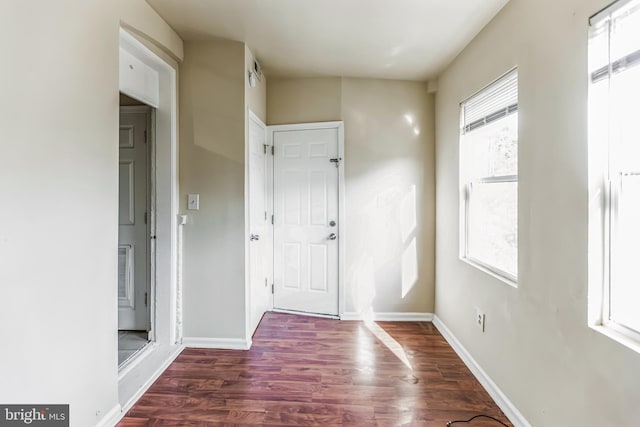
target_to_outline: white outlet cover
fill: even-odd
[[[190,210],[199,210],[199,194],[188,194],[188,198],[187,209]]]

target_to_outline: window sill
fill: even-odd
[[[498,273],[475,261],[471,259],[464,257],[460,257],[460,260],[467,264],[472,266],[500,281],[514,288],[518,288],[517,282]]]
[[[589,327],[594,330],[610,338],[628,348],[636,352],[636,353],[640,353],[640,341],[631,337],[630,336],[615,329],[609,326],[600,324],[590,324]]]

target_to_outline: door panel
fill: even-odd
[[[266,140],[265,127],[262,123],[251,117],[249,123],[249,215],[250,219],[249,230],[254,237],[249,243],[249,268],[251,293],[250,297],[251,313],[251,331],[255,329],[265,311],[270,308],[271,298],[270,285],[270,266],[271,262],[270,251],[271,236],[270,219],[267,214],[269,210],[268,206],[266,148],[265,144]]]
[[[338,167],[331,159],[338,159],[338,129],[311,129],[309,130],[275,131],[273,137],[275,150],[274,169],[274,308],[332,315],[338,315]],[[329,239],[333,233],[335,240]]]
[[[148,122],[148,112],[120,112],[119,150],[119,215],[118,258],[118,329],[123,330],[149,330],[150,317],[148,313],[147,300],[148,286],[149,246],[147,218],[148,204],[148,148],[145,139]]]

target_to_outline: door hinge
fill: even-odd
[[[267,144],[263,144],[263,153],[266,154],[267,152]]]
[[[147,211],[145,211],[144,214],[144,224],[147,224]]]
[[[271,215],[271,224],[274,225],[274,215]]]
[[[265,210],[264,215],[264,219],[266,222],[267,218],[267,213]]]
[[[274,155],[275,153],[275,148],[272,144],[271,149],[271,154]]]
[[[272,284],[271,289],[271,293],[274,294],[274,284]]]
[[[144,142],[146,145],[147,141],[147,132],[145,129],[144,134]]]
[[[146,307],[148,304],[148,294],[149,293],[145,292],[144,297],[144,303]]]
[[[265,287],[269,286],[268,285],[267,281],[268,282],[267,278],[266,277],[264,281],[265,283]]]

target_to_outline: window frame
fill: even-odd
[[[589,273],[588,326],[633,350],[640,353],[640,330],[611,319],[611,304],[612,286],[616,272],[616,259],[619,216],[623,175],[640,175],[638,171],[626,171],[614,163],[615,159],[610,150],[618,142],[610,137],[611,127],[610,116],[612,105],[608,94],[606,100],[607,109],[605,117],[594,111],[597,103],[593,95],[598,89],[597,84],[625,70],[625,66],[637,67],[640,60],[640,42],[637,49],[621,58],[610,58],[605,66],[595,69],[591,69],[591,56],[595,54],[590,43],[597,37],[602,37],[599,32],[605,25],[610,26],[616,12],[630,4],[636,2],[633,6],[635,13],[639,13],[640,3],[636,0],[618,0],[597,13],[590,18],[589,45],[588,53],[590,58],[588,71],[589,87],[589,182],[589,199],[593,201],[589,207]],[[591,126],[591,122],[601,122],[606,128],[607,138],[597,137]],[[605,157],[599,161],[595,161],[599,156]],[[609,29],[606,33],[610,38]]]
[[[470,223],[470,216],[473,188],[474,184],[490,184],[514,182],[517,184],[519,180],[519,174],[483,176],[469,179],[467,170],[469,166],[465,164],[468,156],[465,145],[464,137],[467,133],[475,131],[478,127],[474,125],[475,121],[465,126],[465,104],[470,100],[486,91],[513,73],[518,73],[518,67],[514,66],[460,103],[460,119],[461,123],[459,137],[459,146],[460,150],[459,161],[461,188],[461,224],[460,228],[462,235],[460,241],[460,260],[482,271],[513,287],[517,287],[518,277],[498,267],[471,255],[469,249]],[[514,105],[510,105],[505,108],[506,114],[502,115],[489,123],[507,118],[513,114],[519,115],[519,101]],[[519,254],[519,250],[516,246],[516,258]],[[518,86],[516,81],[516,95],[518,92]],[[490,113],[488,118],[496,113]],[[516,210],[518,201],[516,196]],[[519,134],[518,136],[518,149],[519,147]]]
[[[469,252],[469,213],[472,202],[473,183],[491,184],[498,183],[508,183],[513,182],[518,183],[518,175],[504,175],[502,176],[485,177],[466,182],[464,199],[465,209],[465,222],[464,227],[465,231],[463,253],[463,260],[469,263],[489,272],[512,286],[517,286],[517,277],[508,272],[479,259],[473,256]]]

